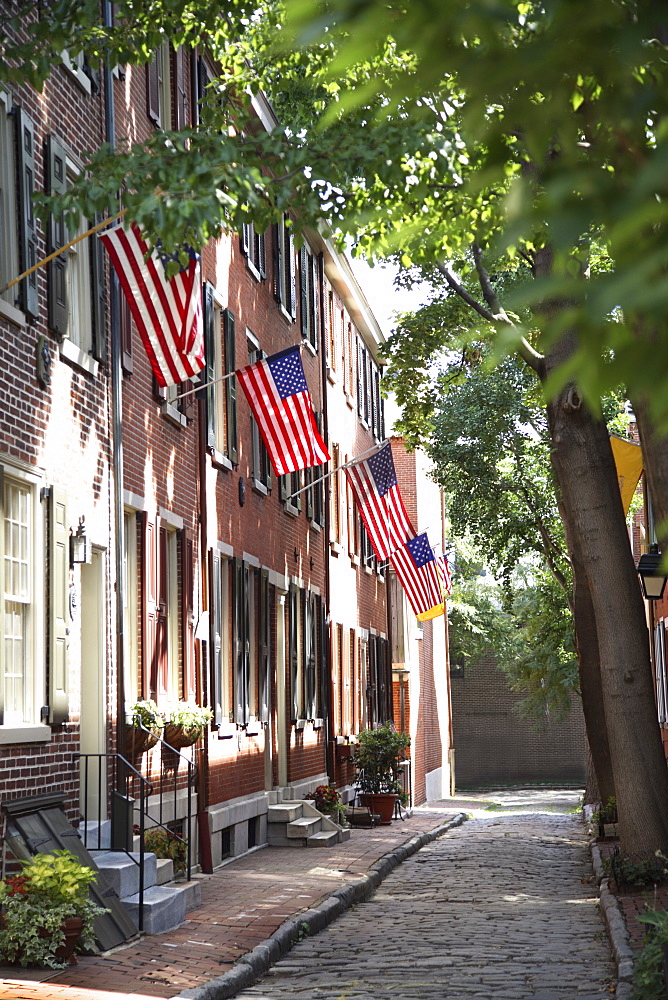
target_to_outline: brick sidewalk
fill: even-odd
[[[19,970],[14,967],[0,967],[0,1000],[145,1000],[156,997],[172,998],[183,990],[203,985],[231,968],[240,957],[270,936],[288,918],[318,904],[346,882],[365,874],[378,859],[417,835],[436,828],[467,807],[466,800],[457,799],[418,808],[410,819],[371,829],[353,828],[350,840],[331,849],[263,848],[232,862],[213,875],[201,875],[202,903],[177,930],[146,938],[101,957],[79,957],[79,964],[64,970]]]

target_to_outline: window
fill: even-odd
[[[661,619],[654,628],[654,645],[657,698],[658,723],[662,726],[668,725],[668,687],[666,673],[666,635],[665,622]]]
[[[40,484],[36,477],[7,466],[0,466],[0,619],[4,627],[0,647],[0,725],[5,726],[13,742],[48,738],[49,729],[40,725],[40,711],[47,698],[50,706],[49,721],[56,725],[67,720],[69,712],[67,688],[67,650],[66,619],[69,583],[69,533],[66,503],[61,490],[50,489],[48,506],[50,547],[48,588],[50,603],[47,616],[42,601],[46,582],[44,575],[46,559],[41,560],[44,540],[39,513],[38,488]],[[44,621],[47,621],[50,643],[51,681],[48,696],[44,686]]]
[[[138,619],[138,522],[136,512],[126,510],[124,520],[124,554],[123,561],[124,583],[123,592],[124,607],[123,611],[124,629],[124,662],[131,682],[127,697],[130,705],[134,700],[134,696],[139,694],[139,651],[137,643],[138,635],[137,623]]]
[[[149,118],[157,128],[170,129],[172,120],[170,68],[170,44],[165,42],[156,49],[152,61],[146,66],[147,84],[147,113]]]
[[[235,318],[230,309],[222,309],[212,284],[205,282],[203,290],[206,365],[205,370],[207,413],[207,445],[210,452],[227,459],[229,463],[236,464],[238,460],[237,415],[237,389],[235,376],[230,374],[236,370]],[[232,377],[223,379],[227,374]]]
[[[339,445],[333,444],[331,448],[331,461],[333,472],[330,478],[330,541],[336,544],[340,544],[342,535],[342,527],[341,520],[342,516],[341,505],[341,485],[340,481],[341,473],[338,466],[341,466]]]
[[[256,232],[254,225],[252,224],[244,224],[242,228],[241,245],[242,252],[246,258],[248,267],[251,272],[259,280],[266,278],[266,242],[264,234]]]
[[[214,550],[210,554],[210,579],[211,601],[210,626],[210,654],[213,683],[212,695],[214,714],[214,724],[219,727],[221,736],[227,734],[226,726],[232,717],[231,698],[231,671],[230,654],[229,617],[230,573],[227,559],[219,552]]]
[[[288,596],[288,644],[290,677],[291,709],[291,719],[295,721],[304,717],[303,713],[304,705],[303,677],[302,644],[303,638],[299,588],[294,584],[290,584]]]
[[[232,585],[232,642],[234,673],[234,721],[239,725],[245,725],[251,720],[251,677],[253,665],[256,661],[255,612],[255,571],[240,559],[232,559],[231,563]]]
[[[389,641],[379,636],[369,635],[367,650],[368,654],[367,697],[367,725],[373,727],[392,719],[391,689],[391,665],[389,661]]]
[[[180,597],[178,589],[177,531],[159,518],[152,519],[144,512],[138,515],[141,525],[141,557],[140,561],[142,612],[141,684],[142,696],[163,703],[167,700],[178,700],[181,694],[179,671],[179,617]]]
[[[105,275],[102,243],[94,235],[76,243],[48,264],[48,320],[50,329],[63,341],[67,340],[76,349],[80,357],[66,351],[67,357],[84,363],[86,355],[91,354],[98,360],[106,361]],[[47,165],[48,187],[50,194],[63,193],[79,169],[56,136],[47,136]],[[49,222],[49,252],[56,251],[67,244],[72,237],[67,231],[62,217],[51,216]],[[81,219],[78,234],[84,233],[91,226],[87,220]]]
[[[329,368],[333,370],[336,368],[336,325],[337,319],[336,314],[334,294],[333,290],[328,286],[327,288],[325,318],[326,317],[327,336],[326,340],[327,346],[327,363]]]
[[[304,473],[305,482],[307,486],[306,495],[306,514],[312,524],[323,527],[325,522],[325,510],[324,506],[325,500],[324,486],[325,482],[323,478],[327,472],[327,464],[307,469]],[[319,412],[314,415],[318,430],[322,437],[322,416]]]
[[[296,515],[302,510],[302,500],[303,494],[298,492],[302,489],[302,475],[300,470],[292,473],[288,473],[279,477],[279,488],[280,498],[284,503],[284,508],[288,514]]]
[[[315,720],[319,715],[319,706],[318,702],[320,649],[321,609],[321,601],[320,597],[307,590],[303,590],[304,623],[304,663],[303,667],[305,712],[307,720]]]
[[[19,249],[28,250],[21,240],[17,240],[18,233],[15,140],[14,124],[9,114],[9,104],[7,95],[0,91],[0,288],[36,262],[36,241],[31,195],[34,189],[34,129],[30,120],[21,109],[16,109],[16,134],[21,166],[19,173],[20,180],[25,187],[19,187],[18,194],[19,205],[18,210],[21,220],[21,237],[25,237],[26,229],[24,221],[29,219],[32,238],[29,253],[25,253],[27,263],[23,265],[23,252],[20,260]],[[2,294],[2,299],[11,305],[21,306],[28,283],[34,290],[34,300],[31,314],[36,315],[36,274]],[[23,137],[27,144],[26,158],[21,157]],[[24,207],[26,194],[29,199],[24,217]]]
[[[268,492],[271,488],[271,464],[268,451],[261,436],[257,422],[251,413],[252,474],[254,486],[262,492]],[[263,359],[266,355],[261,349],[256,339],[247,330],[248,363],[253,364]]]
[[[318,348],[320,317],[320,303],[319,260],[305,243],[300,250],[300,309],[301,331],[302,338],[308,342],[316,352]]]
[[[287,316],[293,320],[296,318],[296,277],[294,239],[293,230],[288,216],[284,216],[283,220],[273,227],[274,237],[274,294]]]

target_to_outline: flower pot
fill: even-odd
[[[57,960],[63,962],[69,960],[69,964],[78,964],[75,953],[83,925],[83,919],[79,917],[70,917],[65,920],[62,926],[62,929],[65,936],[65,941],[54,953]]]
[[[164,741],[176,750],[193,745],[201,735],[202,729],[197,726],[188,728],[168,722],[165,726],[163,737]]]
[[[390,824],[393,818],[395,806],[398,796],[396,793],[362,793],[360,796],[360,801],[375,813],[381,816],[381,824]]]
[[[125,754],[128,759],[136,758],[148,750],[155,746],[160,735],[160,730],[154,730],[146,731],[137,727],[131,726],[126,729]]]

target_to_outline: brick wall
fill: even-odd
[[[543,782],[583,782],[585,776],[586,742],[583,716],[578,700],[574,698],[571,711],[562,723],[547,717],[536,727],[522,719],[514,709],[522,697],[510,691],[491,653],[487,657],[465,669],[464,676],[453,676],[451,681],[455,755],[455,774],[457,789],[502,783]]]

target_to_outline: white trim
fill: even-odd
[[[92,92],[92,88],[91,81],[81,67],[76,64],[69,55],[69,51],[65,48],[61,53],[61,57],[63,66],[72,79],[77,83],[86,94],[90,96]]]
[[[165,521],[172,527],[178,530],[182,530],[184,526],[184,521],[182,517],[163,507],[158,507],[158,514],[160,519]]]
[[[308,338],[302,336],[301,345],[304,347],[313,355],[311,356],[316,356],[318,352],[316,347],[314,347]]]
[[[234,465],[227,456],[215,449],[213,453],[209,453],[211,464],[215,467],[231,471],[234,469]]]
[[[123,500],[124,506],[128,507],[136,511],[147,511],[148,509],[145,498],[130,491],[123,489]]]
[[[266,485],[256,478],[252,478],[252,489],[259,494],[266,496],[270,495],[271,491]]]
[[[261,563],[259,558],[244,551],[242,551],[242,559],[249,565],[255,568],[261,568]]]
[[[267,567],[264,567],[268,569],[268,579],[270,584],[275,587],[284,594],[289,590],[289,578],[284,575],[280,574],[274,570]]]
[[[256,351],[261,350],[260,342],[256,335],[247,327],[245,332],[247,341],[250,341]]]
[[[178,426],[187,427],[187,417],[173,403],[166,401],[161,404],[159,413],[171,422]]]
[[[15,306],[1,298],[0,299],[0,314],[10,322],[20,329],[25,329],[27,324],[25,314]]]
[[[98,376],[99,368],[99,362],[90,355],[84,352],[67,337],[59,345],[60,358],[80,368],[95,378]]]
[[[0,726],[0,745],[24,743],[45,743],[50,741],[51,737],[51,727],[37,724],[26,724],[22,726],[14,724],[9,726]]]
[[[234,557],[234,550],[233,546],[228,543],[220,541],[216,541],[215,546],[216,550],[229,559]]]

